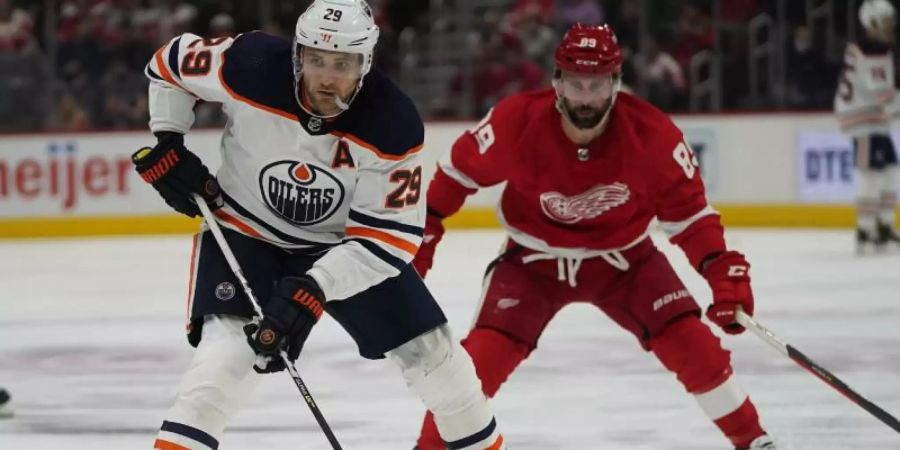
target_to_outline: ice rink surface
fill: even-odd
[[[190,236],[155,238],[0,242],[0,384],[12,392],[16,416],[0,422],[0,450],[87,449],[149,449],[192,351],[183,335]],[[537,351],[523,364],[494,400],[498,419],[511,449],[696,450],[730,449],[723,438],[676,381],[628,335],[591,306],[575,305],[563,310],[547,330]],[[854,256],[850,231],[781,231],[729,230],[730,245],[746,252],[752,264],[758,320],[889,412],[900,416],[900,250],[862,258]],[[390,362],[360,359],[350,338],[330,319],[316,326],[299,362],[300,371],[345,449],[410,450],[424,411],[406,388]],[[900,436],[750,334],[724,338],[740,378],[757,403],[766,426],[787,449],[900,449]],[[221,449],[330,449],[287,374],[268,375],[251,404],[233,421],[221,444]],[[467,331],[477,305],[482,272],[503,239],[498,232],[450,232],[439,249],[435,268],[427,281],[446,310],[458,337]],[[663,246],[704,308],[711,294],[678,251]]]

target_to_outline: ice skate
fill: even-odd
[[[4,389],[0,389],[0,419],[12,417],[13,413],[11,406],[11,398],[8,392]]]
[[[867,246],[871,245],[876,252],[879,252],[884,250],[888,241],[884,236],[881,231],[872,232],[868,230],[858,228],[856,232],[856,252],[860,255],[865,254]]]
[[[750,446],[745,448],[736,447],[736,450],[777,450],[774,440],[768,435],[762,435],[751,442]]]
[[[900,244],[900,236],[894,228],[890,225],[879,222],[877,226],[877,241],[885,245],[890,242],[897,244]]]

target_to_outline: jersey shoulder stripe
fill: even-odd
[[[295,85],[291,52],[291,44],[289,40],[273,36],[260,32],[253,32],[237,36],[230,48],[224,52],[219,74],[221,84],[232,98],[286,118],[298,120],[298,108],[293,90]]]
[[[179,59],[180,45],[182,37],[180,36],[174,40],[169,47],[168,57],[169,68],[176,79],[181,80],[181,76],[179,62],[178,64]]]
[[[160,71],[159,75],[167,82],[190,93],[190,91],[186,89],[180,79],[176,79],[173,75],[168,62],[170,58],[164,57],[164,53],[167,53],[167,48],[171,48],[171,42],[158,49],[154,56],[155,61]],[[150,70],[151,74],[152,70]]]

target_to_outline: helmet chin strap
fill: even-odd
[[[334,98],[335,104],[343,111],[347,111],[349,108],[349,104],[342,101],[339,95],[335,95]]]

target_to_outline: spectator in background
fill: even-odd
[[[833,93],[836,89],[835,82],[838,70],[830,66],[823,55],[814,49],[812,35],[809,29],[803,25],[794,29],[792,44],[788,51],[788,79],[787,96],[788,106],[794,108],[825,108],[832,105]]]
[[[555,10],[555,0],[516,0],[512,10],[513,13],[518,13],[525,9],[530,9],[537,6],[540,11],[541,16],[547,19],[548,21],[556,15]]]
[[[21,53],[29,51],[34,48],[34,41],[33,32],[34,24],[32,19],[28,13],[21,9],[14,8],[12,4],[12,0],[0,0],[0,53],[9,53],[14,52]]]
[[[65,92],[60,97],[56,106],[50,116],[48,121],[47,128],[54,131],[85,131],[90,129],[91,125],[86,112],[82,109],[77,100],[71,93]]]
[[[692,3],[688,2],[682,5],[678,21],[675,27],[675,35],[674,42],[670,49],[672,55],[681,67],[689,67],[691,58],[700,51],[713,48],[715,37],[711,18],[708,12],[702,10]]]
[[[620,6],[618,13],[611,19],[611,23],[616,31],[616,36],[621,47],[626,61],[636,52],[639,44],[640,26],[640,3],[635,1],[624,1]]]
[[[146,79],[141,73],[130,70],[127,63],[123,60],[115,60],[109,66],[98,86],[103,93],[99,98],[99,112],[95,121],[94,126],[105,129],[123,129],[136,128],[146,124],[149,119],[146,113],[147,109],[147,86]]]
[[[189,32],[196,32],[196,25],[195,25],[198,14],[197,8],[193,5],[185,3],[179,6],[175,11],[173,18],[173,36],[177,36]]]
[[[717,0],[721,2],[720,7],[720,18],[724,23],[735,24],[745,24],[754,16],[759,13],[761,9],[759,0]]]
[[[210,21],[210,31],[207,37],[209,38],[230,37],[235,35],[235,22],[231,15],[224,13],[217,13]]]
[[[525,55],[520,41],[513,36],[494,33],[486,38],[473,66],[473,72],[467,76],[466,72],[459,72],[450,83],[447,94],[435,101],[434,109],[440,113],[449,111],[450,99],[465,93],[466,82],[470,82],[472,98],[475,108],[475,116],[482,116],[502,98],[514,93],[540,88],[545,84],[546,76],[540,66],[528,59]]]
[[[605,14],[600,4],[595,0],[559,0],[557,10],[557,24],[560,30],[567,30],[572,24],[579,23],[590,25],[599,25],[605,23]]]
[[[526,56],[532,61],[538,64],[546,73],[554,69],[553,56],[558,40],[556,33],[546,22],[539,2],[531,1],[521,9],[515,12],[512,19],[514,23],[509,29],[514,32],[520,43]]]
[[[658,40],[655,36],[649,35],[642,40],[640,51],[634,56],[634,67],[637,79],[638,92],[656,106],[666,111],[673,111],[682,107],[687,87],[683,69],[668,52],[661,50]]]
[[[528,58],[525,52],[522,41],[514,36],[504,35],[501,41],[503,44],[503,62],[506,68],[507,77],[503,90],[502,98],[520,92],[538,89],[545,85],[546,72],[539,65]]]

